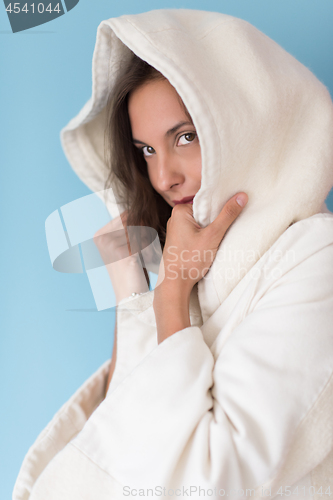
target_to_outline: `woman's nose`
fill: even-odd
[[[158,190],[165,192],[171,189],[175,185],[181,184],[184,180],[184,176],[182,172],[181,167],[177,161],[177,160],[168,156],[158,158],[157,173],[157,184]]]

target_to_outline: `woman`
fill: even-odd
[[[157,290],[129,297],[134,292],[146,291],[146,283],[135,270],[137,289],[121,288],[115,274],[118,265],[107,265],[118,296],[116,358],[102,366],[60,410],[27,454],[14,490],[14,500],[116,498],[127,496],[191,496],[196,499],[205,496],[326,496],[332,492],[333,431],[331,422],[333,383],[332,315],[333,311],[333,218],[323,203],[333,183],[333,106],[327,89],[307,69],[275,43],[246,22],[222,14],[179,9],[156,11],[104,21],[99,27],[93,63],[93,98],[62,132],[62,144],[75,171],[95,192],[103,189],[110,173],[103,159],[104,133],[109,120],[111,134],[115,134],[114,115],[108,116],[108,99],[113,114],[117,104],[111,99],[123,89],[127,128],[119,130],[120,140],[111,147],[111,182],[117,203],[107,200],[110,213],[129,226],[150,223],[162,238],[166,223],[166,235]],[[123,76],[133,64],[133,53],[162,74],[125,90]],[[110,227],[97,232],[95,241],[107,259],[107,238],[100,238]],[[147,211],[130,211],[140,194]],[[118,158],[128,158],[129,168],[117,169]],[[132,173],[138,191],[123,178]],[[130,126],[131,143],[121,149]],[[184,198],[194,196],[192,204],[176,204]],[[129,255],[129,261],[136,271],[138,263]]]

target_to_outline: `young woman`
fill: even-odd
[[[333,184],[333,106],[328,91],[311,72],[269,38],[244,21],[223,14],[179,9],[156,11],[104,21],[99,27],[93,62],[93,97],[62,132],[62,144],[71,164],[82,180],[97,192],[111,186],[115,197],[106,201],[114,220],[93,236],[107,267],[117,296],[117,338],[112,357],[62,407],[27,454],[14,490],[14,500],[102,499],[130,497],[275,496],[319,497],[332,494],[333,434],[331,423],[333,383],[333,216],[327,211],[324,201]],[[118,228],[151,227],[158,233],[164,250],[156,289],[149,292],[140,261],[127,250],[127,239],[114,237]],[[124,247],[126,257],[115,262],[110,253],[123,257]]]

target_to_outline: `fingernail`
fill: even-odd
[[[245,194],[241,194],[237,196],[236,201],[242,208],[246,205],[248,200],[246,195]]]

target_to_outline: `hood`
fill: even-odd
[[[191,114],[200,141],[202,158],[202,178],[201,187],[193,202],[193,216],[202,227],[213,221],[229,198],[239,191],[247,192],[249,199],[248,204],[226,234],[211,269],[198,285],[200,304],[204,321],[214,312],[256,262],[291,224],[325,210],[324,202],[333,184],[333,105],[327,88],[303,65],[271,39],[247,22],[221,13],[182,9],[162,9],[136,15],[127,15],[106,20],[99,25],[93,60],[93,83],[92,96],[79,113],[61,132],[61,142],[69,163],[80,178],[93,192],[103,191],[108,171],[104,162],[105,107],[119,70],[130,56],[130,50],[161,72],[175,88]],[[112,199],[108,207],[113,217],[118,214],[118,210]],[[117,186],[111,186],[116,194]]]

